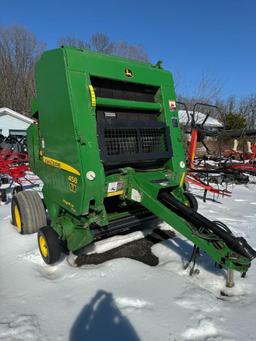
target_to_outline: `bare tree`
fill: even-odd
[[[240,103],[240,111],[245,117],[246,118],[248,127],[252,129],[255,128],[256,128],[256,94],[254,94],[242,99],[242,101]]]
[[[89,41],[89,48],[92,50],[105,53],[108,54],[112,54],[114,50],[114,43],[110,41],[109,37],[106,35],[102,33],[97,33],[93,35],[92,36]]]
[[[57,43],[58,46],[62,46],[65,45],[80,48],[87,49],[89,48],[89,44],[86,42],[82,40],[72,36],[66,36],[61,38],[60,38]]]
[[[192,110],[195,104],[196,103],[215,104],[219,104],[220,110],[225,108],[224,113],[226,109],[226,103],[219,100],[222,90],[223,85],[222,85],[221,81],[215,78],[212,78],[204,73],[203,73],[197,85],[194,85],[193,96],[187,96],[183,93],[188,92],[188,88],[185,92],[185,86],[179,80],[178,85],[178,97],[179,101],[184,102],[189,110]],[[204,106],[197,106],[197,110],[203,113],[208,114],[212,117],[219,118],[222,122],[226,116],[218,111],[218,110]],[[179,90],[183,89],[182,92]]]
[[[95,51],[111,54],[113,51],[113,47],[114,49],[113,43],[111,43],[109,37],[106,35],[102,33],[97,33],[93,35],[92,35],[88,42],[81,39],[75,38],[77,37],[67,36],[63,37],[59,39],[57,43],[59,46],[64,45],[75,47],[79,48],[88,49]]]
[[[222,99],[221,101],[220,99],[216,100],[215,105],[219,108],[220,112],[220,114],[217,118],[226,126],[227,115],[237,114],[239,113],[238,104],[236,98],[233,96],[231,96],[224,100]]]
[[[247,128],[252,129],[256,128],[256,94],[243,98],[239,101],[233,96],[230,97],[225,100],[219,101],[217,101],[217,104],[221,109],[222,114],[221,119],[224,124],[226,124],[226,120],[228,116],[230,117],[234,116],[235,117],[237,115],[242,118],[245,118],[247,123]]]
[[[185,88],[186,84],[183,76],[181,72],[176,69],[175,69],[173,70],[172,71],[173,79],[176,93],[179,97],[183,97],[183,96],[186,92]]]
[[[146,62],[150,62],[149,61],[148,55],[144,48],[140,45],[133,44],[129,44],[123,41],[117,43],[115,43],[115,46],[113,54],[118,55],[116,56],[126,57],[131,59],[138,60]]]
[[[148,55],[142,46],[134,44],[129,44],[124,41],[118,42],[111,42],[110,38],[104,33],[99,32],[92,35],[88,41],[81,40],[74,37],[67,36],[62,38],[58,40],[58,45],[67,45],[75,47],[89,49],[93,51],[103,52],[103,53],[125,57],[136,60],[139,60],[147,62],[149,61]]]
[[[223,86],[220,80],[216,79],[217,78],[212,78],[204,73],[202,73],[201,78],[198,84],[195,89],[195,97],[204,101],[210,102],[214,102],[219,98],[222,91]]]
[[[22,27],[13,26],[8,28],[0,27],[0,106],[5,106],[28,115],[31,111],[31,102],[34,92],[34,66],[36,60],[44,48],[43,44],[39,43],[33,34]]]

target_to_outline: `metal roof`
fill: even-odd
[[[214,118],[209,116],[205,124],[206,127],[211,127],[222,128],[223,126],[223,124],[218,120]],[[187,123],[188,119],[187,112],[184,110],[179,110],[179,119],[180,123],[185,124]],[[196,123],[199,124],[203,123],[204,120],[206,116],[205,114],[198,112],[196,112],[195,115]],[[191,123],[191,117],[192,111],[188,111],[189,115],[189,123]]]
[[[0,116],[5,115],[7,114],[27,123],[30,124],[34,122],[34,120],[13,110],[9,108],[5,107],[1,108],[0,109]]]

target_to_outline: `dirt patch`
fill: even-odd
[[[78,256],[75,262],[76,266],[80,266],[88,264],[100,264],[113,259],[120,258],[128,258],[136,260],[151,266],[155,266],[159,264],[159,259],[152,253],[151,248],[153,245],[165,240],[175,237],[175,233],[173,231],[169,230],[154,229],[152,233],[141,239],[133,241],[113,249],[107,251],[102,253],[96,253],[88,255],[86,254],[82,254]]]

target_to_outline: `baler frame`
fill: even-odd
[[[95,240],[97,233],[107,231],[110,223],[118,219],[126,219],[132,216],[133,210],[138,207],[167,222],[209,255],[219,264],[227,268],[245,272],[256,254],[244,239],[235,237],[228,229],[199,215],[193,208],[189,208],[190,203],[184,192],[183,185],[186,173],[185,159],[176,105],[176,98],[171,74],[159,66],[96,53],[86,50],[64,47],[43,54],[36,67],[36,80],[37,94],[33,106],[34,117],[40,120],[28,128],[28,143],[31,169],[43,180],[44,202],[51,220],[51,226],[44,227],[40,226],[38,237],[41,254],[47,263],[54,263],[58,258],[58,240],[65,241],[69,251],[77,251]],[[117,147],[108,149],[106,129],[112,129],[119,132],[115,136]],[[118,135],[123,128],[133,130],[133,135]],[[144,136],[142,129],[149,129],[148,134],[159,128],[160,133]],[[14,210],[19,201],[15,198]],[[100,79],[96,85],[91,80]],[[117,209],[111,213],[111,205]],[[52,258],[45,251],[53,253]],[[124,90],[120,92],[118,83]],[[110,84],[108,89],[105,84]]]

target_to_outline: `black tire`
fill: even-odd
[[[33,191],[23,191],[14,195],[12,199],[11,209],[12,215],[12,220],[13,224],[17,227],[18,232],[21,234],[30,234],[38,232],[40,228],[47,225],[47,221],[46,212],[42,200],[37,192]]]
[[[59,259],[61,254],[61,250],[60,241],[58,237],[58,235],[50,226],[41,227],[38,233],[38,246],[42,257],[45,263],[50,265],[56,263]]]
[[[190,209],[191,207],[194,211],[198,211],[198,204],[197,200],[193,194],[189,192],[184,192],[184,196],[185,196],[189,203]]]

